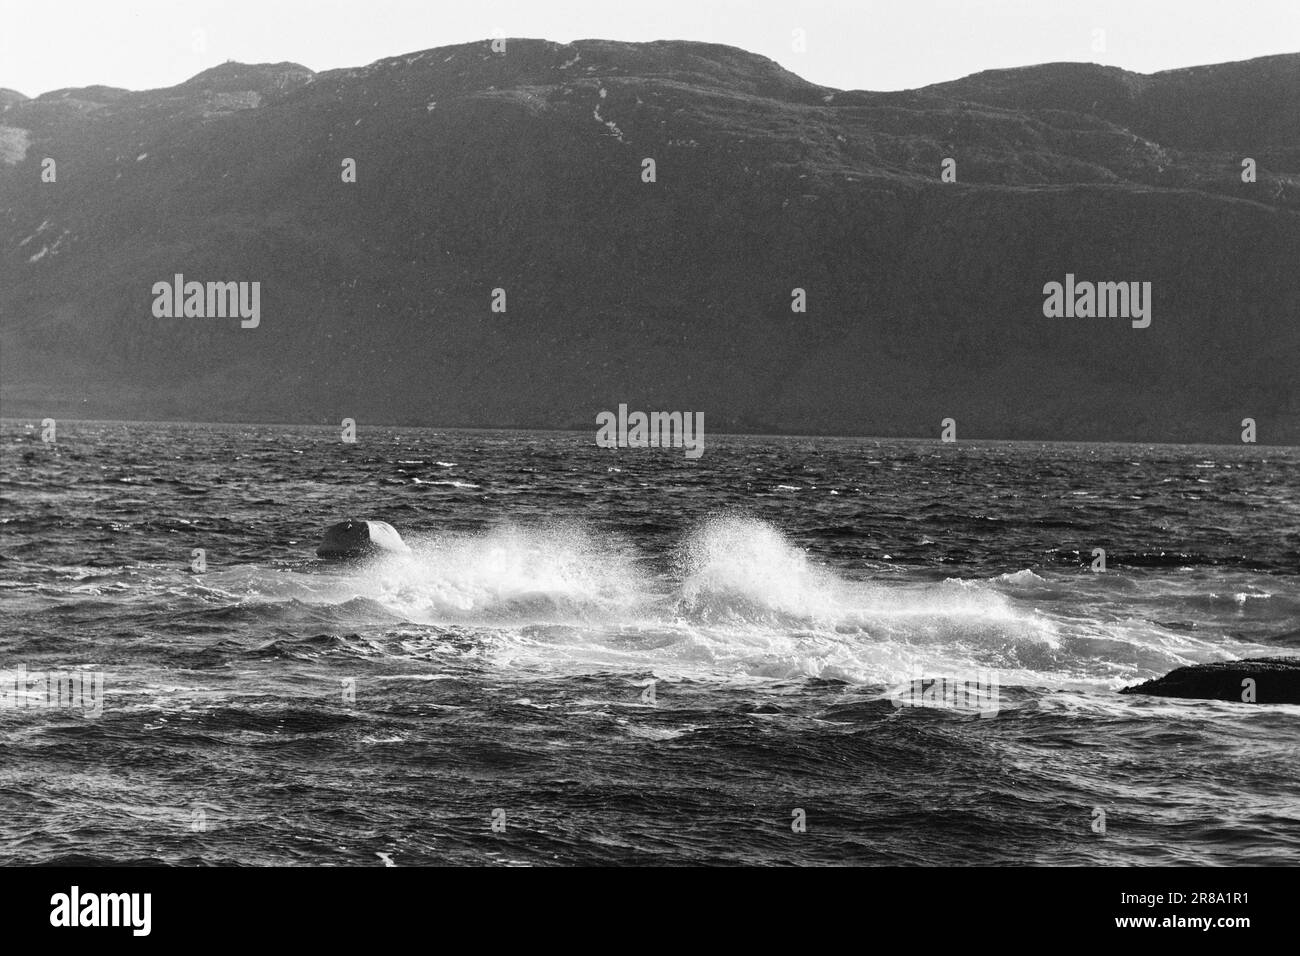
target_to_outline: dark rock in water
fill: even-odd
[[[1121,694],[1146,694],[1154,696],[1264,703],[1300,703],[1300,655],[1215,662],[1177,668],[1163,677],[1121,689]]]
[[[353,558],[379,553],[408,553],[410,549],[402,540],[396,530],[386,522],[349,519],[327,528],[316,552],[318,557],[337,558]]]

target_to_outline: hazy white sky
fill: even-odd
[[[809,80],[833,87],[879,90],[911,88],[987,69],[1056,61],[1091,61],[1144,72],[1300,50],[1300,0],[774,0],[217,0],[0,0],[0,85],[32,95],[63,87],[100,84],[137,89],[170,86],[227,59],[249,62],[296,61],[316,70],[362,65],[386,56],[500,35],[565,41],[593,37],[628,40],[689,39],[726,43],[766,55]],[[806,51],[795,50],[794,30],[804,30]]]

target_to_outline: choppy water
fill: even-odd
[[[56,446],[42,443],[36,425],[4,422],[0,540],[0,670],[101,672],[102,714],[43,706],[35,689],[0,713],[0,863],[86,862],[383,864],[476,863],[1294,863],[1300,860],[1300,708],[1122,697],[1114,689],[1192,662],[1300,651],[1300,454],[1297,449],[713,437],[699,462],[669,450],[601,450],[590,435],[363,428],[358,444],[342,445],[334,428],[61,422]],[[413,545],[413,555],[339,566],[313,558],[320,529],[347,516],[386,519]],[[893,706],[890,691],[917,675],[996,674],[997,714]],[[1096,547],[1107,549],[1106,573],[1088,570]],[[205,549],[207,571],[191,571],[193,548]],[[1106,812],[1106,834],[1092,830],[1095,807]]]

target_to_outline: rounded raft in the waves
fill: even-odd
[[[385,553],[408,553],[409,549],[396,530],[387,522],[349,519],[326,528],[316,553],[319,558],[352,558]]]
[[[1120,693],[1196,699],[1210,699],[1243,702],[1300,704],[1300,656],[1290,656],[1224,661],[1180,667],[1162,677],[1122,689]]]

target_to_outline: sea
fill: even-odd
[[[396,866],[643,865],[1251,865],[1300,863],[1300,706],[1118,695],[1119,689],[1192,663],[1300,653],[1300,448],[1108,444],[708,435],[700,459],[671,448],[597,448],[594,433],[361,427],[350,444],[338,427],[61,421],[51,436],[39,421],[0,422],[0,865],[60,864]],[[411,552],[339,563],[314,556],[323,528],[348,518],[389,521]]]

